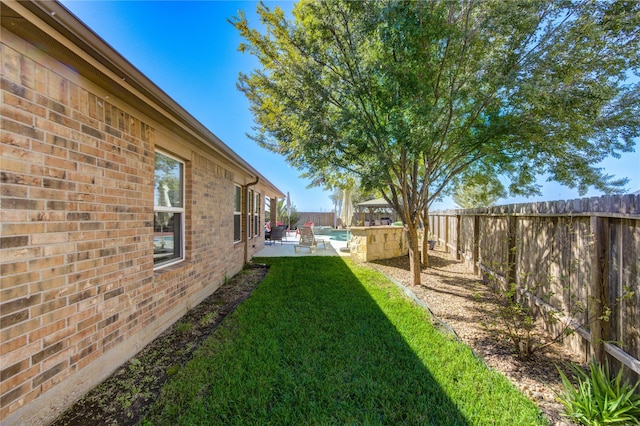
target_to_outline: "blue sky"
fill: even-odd
[[[301,172],[290,167],[282,157],[261,148],[245,135],[252,132],[253,120],[246,97],[235,88],[239,72],[248,73],[258,65],[254,58],[237,50],[241,40],[236,30],[226,20],[237,15],[239,10],[244,10],[251,25],[258,25],[255,1],[129,1],[63,0],[63,4],[81,20],[192,115],[284,192],[290,192],[292,202],[299,211],[331,211],[333,207],[329,193],[317,188],[307,189],[308,181],[299,177]],[[640,152],[625,153],[621,159],[610,159],[601,164],[607,173],[630,178],[628,188],[630,192],[640,190]],[[501,200],[500,205],[515,202],[539,201],[580,198],[577,192],[553,182],[541,181],[543,196]],[[286,11],[292,10],[293,2],[267,2],[271,8],[278,4]],[[454,208],[454,202],[447,200],[431,207],[438,208]],[[585,196],[599,196],[599,192],[591,191]]]

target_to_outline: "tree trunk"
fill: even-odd
[[[429,267],[429,246],[428,239],[429,241],[430,230],[428,214],[428,210],[424,208],[421,218],[423,225],[422,254],[421,252],[422,257],[421,261],[423,267]]]
[[[412,285],[418,286],[421,285],[421,266],[419,248],[419,240],[417,231],[417,227],[413,224],[408,224],[407,227],[408,231],[409,243],[409,252],[410,272],[412,281]]]

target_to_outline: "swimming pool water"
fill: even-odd
[[[345,230],[334,230],[330,232],[329,237],[331,240],[342,241],[347,241],[347,231]]]

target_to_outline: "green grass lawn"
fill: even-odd
[[[270,271],[255,291],[216,331],[166,386],[145,424],[226,424],[323,425],[332,424],[535,425],[548,423],[534,404],[521,394],[500,374],[487,368],[468,348],[434,329],[426,312],[410,300],[380,273],[337,257],[260,258],[255,261],[271,264]]]

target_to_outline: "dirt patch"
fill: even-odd
[[[496,317],[496,306],[486,286],[460,262],[453,260],[441,249],[430,250],[429,267],[421,272],[421,286],[411,286],[408,256],[372,262],[371,265],[410,290],[427,305],[435,317],[452,328],[460,340],[471,347],[489,366],[505,375],[522,392],[541,408],[553,425],[565,425],[571,423],[561,417],[563,406],[557,401],[556,396],[563,388],[556,366],[560,366],[567,375],[572,376],[566,368],[570,362],[581,363],[580,359],[558,343],[547,347],[543,352],[535,353],[528,361],[520,360],[515,356],[509,343],[498,337],[485,324],[490,324]]]
[[[218,326],[227,315],[234,311],[237,306],[248,297],[267,273],[268,269],[265,265],[251,265],[226,282],[210,296],[188,312],[171,327],[164,332],[106,380],[87,394],[54,422],[54,426],[114,425],[135,425],[143,419],[154,400],[158,397],[164,383],[182,367],[191,357],[194,351]]]

